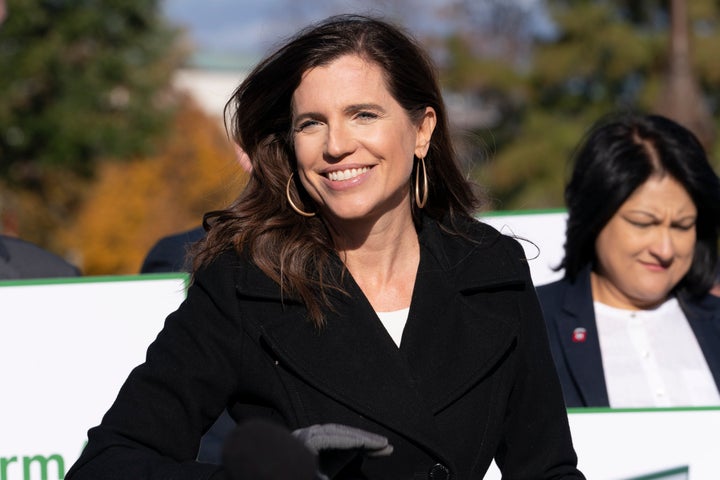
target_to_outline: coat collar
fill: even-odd
[[[525,279],[520,269],[518,260],[525,261],[524,255],[515,258],[499,245],[506,237],[493,228],[482,222],[464,219],[458,220],[454,226],[447,220],[439,222],[424,217],[419,230],[419,240],[427,255],[433,258],[435,263],[440,269],[451,273],[455,281],[454,287],[459,290],[481,289],[491,285],[507,285],[523,283]]]
[[[493,228],[478,221],[462,220],[453,229],[447,221],[436,221],[423,216],[418,235],[421,248],[421,264],[423,255],[428,257],[426,265],[421,265],[418,273],[448,272],[453,282],[450,288],[467,292],[492,286],[506,286],[522,284],[526,281],[518,265],[518,259],[507,254],[497,255],[498,251],[505,252],[502,248],[498,250],[498,242],[505,237]],[[268,277],[255,265],[241,260],[242,267],[237,282],[238,291],[244,295],[293,303],[293,299],[283,298],[277,284]],[[337,257],[335,268],[342,268],[342,262]],[[448,232],[456,230],[462,231],[463,235]],[[523,255],[520,260],[526,260]]]
[[[365,296],[349,274],[345,275],[344,287],[350,296],[332,296],[333,311],[327,314],[325,327],[318,331],[305,318],[305,308],[298,303],[286,302],[279,307],[279,287],[252,265],[245,268],[237,284],[239,296],[270,300],[258,315],[255,309],[248,321],[262,343],[286,366],[320,391],[361,414],[396,431],[406,434],[437,452],[443,452],[443,437],[433,415],[461,396],[469,386],[478,381],[498,362],[511,346],[517,333],[517,316],[493,310],[483,292],[522,285],[527,280],[517,266],[517,259],[500,246],[501,235],[492,228],[478,223],[466,226],[468,234],[474,241],[444,232],[437,222],[425,219],[419,230],[421,258],[408,319],[399,350],[387,333]]]
[[[609,402],[605,380],[597,326],[594,312],[590,278],[590,266],[586,266],[577,276],[574,282],[568,283],[568,287],[564,291],[561,312],[555,317],[561,347],[565,361],[571,377],[582,397],[585,405],[590,406],[607,406]]]

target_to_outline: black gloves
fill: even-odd
[[[338,424],[322,424],[299,429],[291,433],[281,425],[258,419],[253,419],[240,424],[227,438],[223,451],[223,464],[225,468],[225,478],[232,480],[327,480],[331,478],[340,480],[361,480],[366,479],[362,472],[362,463],[366,457],[375,457],[391,455],[393,448],[385,437],[356,428]]]
[[[296,430],[291,433],[299,439],[312,451],[316,454],[323,450],[334,449],[348,450],[353,449],[359,450],[369,456],[386,456],[391,454],[393,450],[386,437],[356,428],[340,424],[320,424]]]
[[[364,457],[378,457],[391,455],[393,448],[386,437],[360,429],[340,424],[320,424],[296,430],[291,434],[304,443],[306,447],[318,456],[320,471],[319,480],[325,480],[329,478],[356,479],[364,479],[360,469]]]

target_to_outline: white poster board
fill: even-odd
[[[578,466],[588,480],[717,480],[720,476],[720,408],[614,410],[610,409],[570,409],[569,422],[578,459]],[[495,464],[484,480],[500,480],[501,476]]]
[[[494,227],[504,234],[516,238],[524,248],[533,281],[536,286],[545,284],[562,278],[563,272],[553,270],[563,258],[565,233],[567,213],[563,211],[526,211],[522,212],[493,212],[478,216],[482,221]]]
[[[159,332],[168,313],[176,309],[185,297],[186,275],[149,275],[143,276],[102,278],[94,277],[61,280],[0,282],[0,376],[2,384],[0,407],[0,480],[22,480],[61,479],[83,449],[88,428],[99,423],[131,369],[144,360],[147,347]]]
[[[588,479],[609,480],[652,479],[673,479],[712,480],[720,478],[720,407],[714,408],[680,409],[604,410],[571,411],[569,418],[575,446],[578,453],[580,468],[585,472]]]

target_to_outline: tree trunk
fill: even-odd
[[[661,95],[656,104],[657,112],[676,121],[692,131],[699,139],[708,152],[715,140],[712,118],[698,83],[692,71],[688,11],[687,0],[671,0],[671,25],[669,54],[667,71],[661,90]]]

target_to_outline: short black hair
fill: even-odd
[[[683,186],[696,206],[698,214],[696,226],[697,238],[692,265],[686,275],[676,287],[696,296],[706,294],[714,283],[718,254],[718,233],[720,229],[720,181],[709,162],[703,147],[693,133],[679,124],[663,116],[626,113],[620,115],[614,114],[603,118],[593,126],[580,143],[573,157],[573,167],[571,177],[565,189],[565,200],[568,211],[565,250],[565,256],[558,268],[565,268],[565,277],[573,281],[579,272],[589,264],[595,264],[595,241],[600,232],[630,195],[653,175],[669,175]]]

